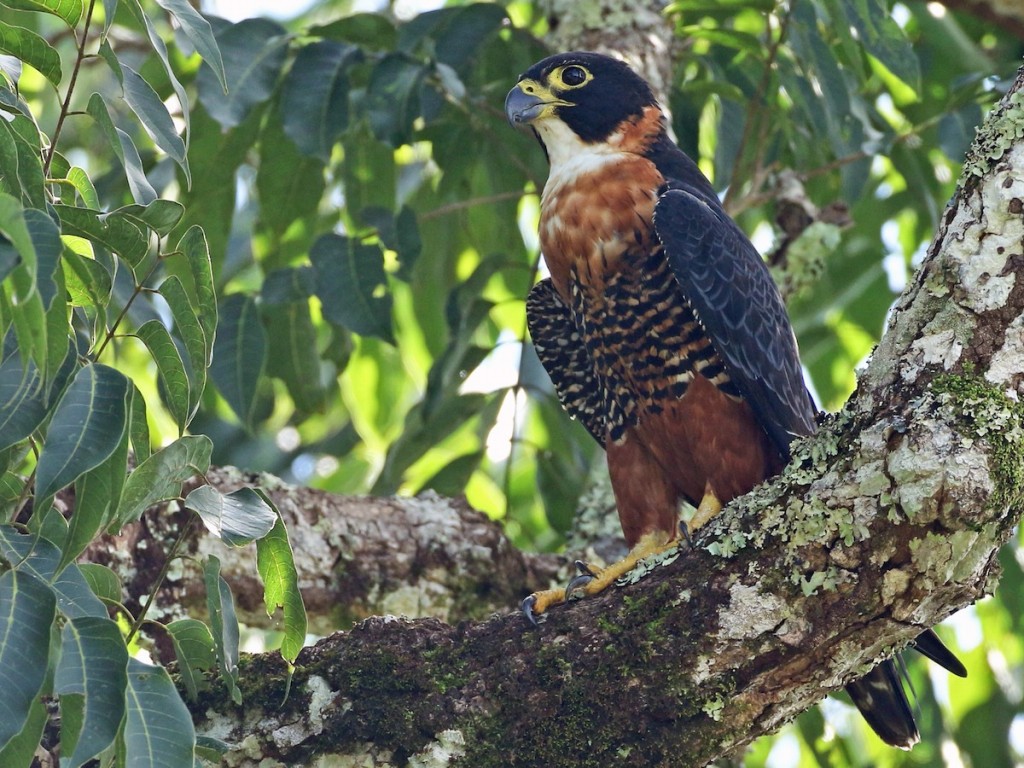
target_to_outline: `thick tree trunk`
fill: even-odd
[[[1024,263],[1024,81],[1023,71],[1009,94],[987,120],[965,165],[964,176],[925,262],[894,312],[887,331],[847,409],[828,419],[814,437],[799,442],[784,474],[728,506],[698,537],[694,548],[630,576],[633,582],[593,599],[554,609],[539,629],[514,612],[453,626],[434,619],[371,618],[323,640],[301,653],[292,678],[273,654],[251,657],[242,666],[245,706],[235,708],[223,693],[208,694],[192,708],[199,731],[238,744],[227,765],[522,766],[702,766],[773,730],[945,617],[996,588],[996,555],[1024,511]],[[452,552],[451,568],[457,569],[463,553]]]

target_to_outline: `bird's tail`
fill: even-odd
[[[888,659],[857,680],[847,685],[846,690],[869,725],[882,740],[893,746],[909,750],[920,738],[911,706],[906,694],[896,661]],[[965,667],[930,628],[917,637],[912,647],[953,674],[963,677],[967,674]]]

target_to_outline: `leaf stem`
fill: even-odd
[[[177,556],[178,551],[193,527],[195,515],[190,514],[167,555],[147,598],[146,602],[139,614],[135,619],[125,639],[125,645],[129,645],[145,621],[146,616],[153,603],[158,592],[169,571],[170,565]],[[178,502],[183,508],[184,500],[179,498]]]
[[[86,55],[84,50],[88,39],[89,30],[95,5],[95,0],[90,0],[88,6],[84,25],[81,37],[78,41],[78,50],[71,76],[50,144],[47,150],[43,170],[44,177],[48,176],[54,154],[66,118],[71,114],[70,103],[81,67]]]
[[[149,290],[145,284],[152,278],[161,262],[163,257],[158,254],[157,258],[143,280],[137,283],[134,289],[132,296],[128,299],[115,320],[107,330],[103,340],[93,356],[94,359],[98,360],[109,343],[116,336],[117,328],[123,320],[136,298],[141,294]]]

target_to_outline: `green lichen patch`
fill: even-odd
[[[965,159],[960,185],[965,186],[975,183],[987,174],[993,162],[997,161],[1017,142],[1024,138],[1024,92],[1016,91],[993,109],[978,130],[974,143]]]
[[[947,536],[939,536],[929,533],[924,537],[910,542],[911,556],[916,566],[926,577],[931,579],[938,585],[962,579],[974,568],[974,560],[970,555],[979,535],[970,531],[959,531]]]
[[[976,375],[966,373],[959,375],[941,375],[932,382],[932,389],[945,415],[957,424],[962,434],[970,438],[984,441],[991,449],[992,476],[996,487],[990,499],[990,506],[998,510],[1021,505],[1024,501],[1024,404],[1010,399],[1003,391]]]
[[[689,545],[677,545],[662,552],[651,555],[639,561],[635,567],[615,581],[618,586],[624,586],[637,583],[657,568],[671,564],[679,558],[681,551],[681,546]]]
[[[835,252],[840,242],[841,230],[836,224],[820,221],[816,221],[800,234],[788,247],[785,254],[785,266],[771,268],[772,275],[782,294],[787,297],[797,297],[813,286],[819,284],[828,257]]]
[[[810,596],[816,593],[820,589],[824,589],[828,591],[834,590],[838,583],[838,570],[831,565],[828,570],[822,571],[814,571],[806,575],[795,571],[791,575],[791,580],[794,584],[799,586],[804,596]]]

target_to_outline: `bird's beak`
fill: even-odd
[[[515,127],[525,127],[530,123],[538,118],[552,102],[548,100],[540,93],[528,93],[523,90],[520,83],[513,87],[508,94],[505,101],[505,112],[508,120]]]

